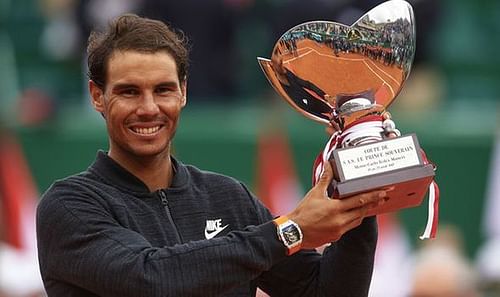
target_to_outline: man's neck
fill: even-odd
[[[137,156],[125,158],[110,151],[109,156],[127,170],[142,181],[148,188],[152,192],[161,189],[167,188],[171,185],[174,173],[169,153],[162,154],[154,156],[138,157]]]

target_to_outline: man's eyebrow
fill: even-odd
[[[177,87],[180,85],[175,81],[164,81],[166,82],[161,82],[155,85],[155,87]]]
[[[132,88],[138,88],[138,86],[134,84],[126,83],[121,83],[117,84],[113,86],[113,90],[120,90]]]
[[[117,91],[129,89],[133,89],[140,88],[138,85],[131,83],[119,83],[115,85],[114,85],[112,89],[113,91]],[[175,88],[179,88],[179,84],[175,81],[163,81],[153,86],[156,88],[160,87]]]

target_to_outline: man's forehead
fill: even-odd
[[[117,51],[111,55],[108,62],[106,75],[108,80],[112,80],[125,77],[134,78],[151,78],[155,76],[162,77],[167,80],[174,80],[178,81],[177,64],[170,54],[163,52],[157,52],[153,53],[133,51]]]
[[[135,58],[136,59],[141,57],[145,58],[149,58],[157,60],[167,60],[173,62],[175,66],[177,66],[174,57],[167,51],[159,51],[151,52],[147,51],[131,50],[124,50],[118,49],[113,51],[110,55],[108,59],[108,67],[111,62],[119,61],[125,59],[131,59]]]

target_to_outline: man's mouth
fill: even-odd
[[[130,131],[131,130],[136,134],[142,135],[145,136],[153,135],[159,131],[160,130],[162,126],[158,125],[159,126],[149,127],[130,127]]]

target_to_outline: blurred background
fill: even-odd
[[[349,24],[382,1],[368,0],[201,0],[166,1],[156,0],[0,0],[0,296],[31,296],[44,295],[37,272],[32,221],[35,202],[54,180],[84,170],[93,160],[97,150],[108,148],[103,120],[90,107],[87,90],[85,51],[86,39],[91,28],[102,26],[120,13],[129,12],[162,20],[184,31],[191,41],[191,67],[188,82],[188,100],[174,144],[175,155],[186,163],[233,176],[248,184],[278,214],[290,209],[310,187],[312,162],[327,140],[324,127],[301,116],[276,95],[258,66],[256,56],[270,57],[275,41],[289,28],[309,20],[330,20]],[[410,77],[398,98],[389,109],[402,134],[415,132],[428,156],[437,166],[437,181],[441,189],[440,228],[437,240],[422,242],[417,238],[423,231],[427,217],[426,201],[419,207],[381,218],[380,242],[371,296],[500,296],[500,180],[500,56],[497,52],[500,45],[500,2],[493,0],[412,0],[417,24],[417,52]],[[444,283],[450,284],[450,291],[431,291],[445,287]],[[445,262],[433,266],[437,259]]]

